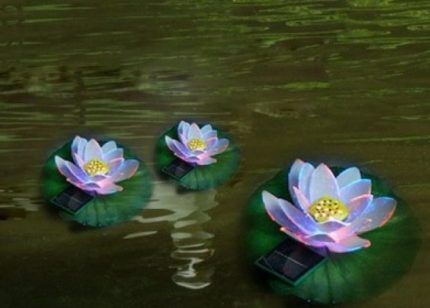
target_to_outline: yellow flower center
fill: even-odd
[[[101,161],[97,159],[92,159],[85,164],[83,168],[88,175],[93,176],[100,175],[104,175],[108,173],[109,171],[110,170],[108,165],[102,161]]]
[[[193,151],[200,150],[205,150],[206,146],[206,144],[203,140],[199,139],[191,139],[188,143],[188,145],[189,149]]]
[[[339,200],[334,199],[329,197],[324,197],[311,204],[313,205],[309,208],[309,212],[312,216],[317,222],[321,223],[325,222],[331,218],[343,221],[349,215],[349,211],[345,205]]]

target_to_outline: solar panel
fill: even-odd
[[[95,197],[90,195],[78,188],[74,186],[70,186],[58,195],[51,199],[51,202],[66,211],[72,214],[76,214],[78,212],[90,201]]]
[[[194,168],[193,166],[183,161],[178,158],[174,160],[171,164],[163,168],[162,171],[166,174],[177,180],[180,180]]]
[[[324,261],[325,257],[307,246],[289,237],[288,237],[273,250],[267,254],[258,259],[255,264],[260,268],[291,284],[296,285],[303,278]]]

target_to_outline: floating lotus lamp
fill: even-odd
[[[152,183],[150,175],[144,163],[131,153],[128,149],[118,146],[115,141],[100,142],[94,139],[88,140],[77,135],[73,140],[51,154],[44,167],[42,186],[42,192],[46,200],[60,208],[60,216],[66,219],[75,221],[84,225],[101,227],[117,223],[129,219],[137,214],[149,200],[152,190]]]
[[[214,187],[223,183],[229,179],[236,169],[239,161],[239,156],[237,148],[226,135],[216,129],[210,124],[200,125],[196,123],[189,123],[182,120],[179,124],[174,126],[161,136],[157,145],[156,154],[156,163],[159,170],[177,181],[180,185],[190,189],[206,189]]]
[[[111,194],[122,191],[123,187],[117,185],[117,183],[130,178],[135,174],[139,167],[139,162],[134,159],[124,159],[124,152],[122,148],[118,148],[115,141],[106,142],[102,147],[94,138],[89,141],[76,135],[72,143],[71,150],[74,163],[63,159],[59,156],[55,156],[55,162],[58,169],[61,174],[66,177],[67,181],[84,191],[94,194],[103,195]]]
[[[282,231],[297,240],[307,245],[317,247],[325,247],[331,251],[340,253],[349,252],[370,246],[370,241],[362,238],[357,235],[379,228],[386,223],[394,213],[396,206],[396,201],[389,197],[382,197],[374,198],[371,192],[371,179],[362,179],[359,169],[354,167],[346,169],[336,177],[327,165],[321,164],[316,168],[308,163],[298,160],[293,165],[288,176],[288,186],[293,203],[277,197],[264,190],[262,196],[266,210],[270,217],[280,225]]]
[[[394,194],[385,181],[371,174],[361,171],[357,168],[329,167],[323,163],[317,166],[297,159],[290,168],[281,170],[276,176],[261,185],[251,197],[246,212],[248,226],[246,234],[246,254],[250,262],[271,275],[260,275],[277,294],[293,295],[308,301],[325,304],[344,303],[362,300],[379,294],[400,279],[409,269],[419,247],[421,235],[419,224],[406,203]]]
[[[174,154],[176,156],[182,160],[192,165],[197,165],[202,166],[216,163],[218,161],[213,156],[223,153],[229,147],[229,140],[225,138],[219,139],[218,136],[217,130],[214,130],[210,124],[205,125],[201,128],[195,123],[192,124],[182,121],[178,124],[178,135],[180,141],[173,139],[169,136],[165,136],[165,140],[168,147]]]

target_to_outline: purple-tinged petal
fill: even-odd
[[[107,162],[107,163],[109,167],[109,174],[114,174],[123,163],[125,161],[124,158],[117,158],[112,160]]]
[[[113,181],[112,177],[98,176],[92,178],[92,179],[97,181],[86,184],[83,189],[86,190],[95,192],[96,194],[103,195],[111,194],[122,190],[124,189],[120,186],[116,185]]]
[[[340,173],[337,177],[337,182],[339,186],[340,189],[352,183],[361,179],[361,174],[358,168],[354,167],[353,167],[346,169]]]
[[[318,227],[315,221],[305,213],[304,213],[298,209],[293,205],[287,201],[282,199],[278,198],[278,202],[281,208],[289,219],[299,228],[305,233],[309,235],[314,233],[318,231]]]
[[[362,195],[366,195],[371,194],[371,180],[367,179],[361,179],[343,187],[340,191],[340,199],[343,203],[347,204],[349,203],[351,199],[353,199]]]
[[[91,139],[87,144],[85,148],[84,159],[85,162],[87,162],[93,159],[103,160],[102,159],[103,153],[101,148],[99,144],[95,139]]]
[[[58,156],[55,156],[55,162],[58,169],[61,174],[75,183],[84,183],[86,182],[88,177],[87,176],[83,171],[70,162],[65,160]]]
[[[104,154],[102,158],[103,161],[107,163],[108,163],[111,161],[119,159],[122,159],[124,155],[124,150],[121,148],[117,148],[117,149],[110,151],[109,152]]]
[[[213,147],[217,144],[219,139],[214,137],[212,138],[210,138],[205,141],[206,144],[206,148],[209,149]]]
[[[139,167],[139,162],[136,160],[130,159],[125,161],[124,162],[121,166],[120,166],[116,172],[112,174],[112,178],[114,182],[119,182],[127,179],[133,176],[137,171]]]
[[[92,192],[96,191],[100,189],[100,186],[93,182],[89,182],[84,184],[83,183],[82,187],[79,187],[83,190],[88,192]]]
[[[298,187],[299,183],[299,175],[301,170],[304,163],[302,160],[298,159],[297,158],[291,167],[290,170],[288,174],[288,183],[289,191],[291,196],[295,196],[294,193],[294,188],[292,187]]]
[[[199,159],[195,162],[199,165],[209,165],[217,162],[217,160],[211,157],[204,157],[206,158]]]
[[[210,155],[215,155],[219,154],[223,152],[228,148],[229,144],[229,140],[227,139],[219,139],[217,143],[216,143],[210,148],[208,148],[208,153],[209,151]]]
[[[395,199],[387,197],[380,197],[373,200],[362,214],[353,224],[356,231],[359,234],[370,231],[377,228],[382,226],[391,218],[395,211],[397,203]]]
[[[105,185],[99,188],[94,190],[97,194],[102,195],[107,195],[122,191],[123,189],[123,187],[116,185],[112,183],[111,185]]]
[[[208,132],[204,134],[202,132],[203,139],[206,140],[211,139],[209,138],[214,138],[218,139],[218,135],[216,130],[215,130]]]
[[[181,121],[178,126],[178,135],[180,140],[183,144],[187,144],[188,142],[188,133],[190,128],[190,124],[184,121]]]
[[[350,201],[346,206],[349,210],[349,214],[346,221],[348,222],[352,222],[360,216],[369,205],[370,203],[373,199],[373,195],[367,194],[369,195],[363,195],[355,198],[351,200]]]
[[[72,155],[74,163],[81,169],[83,169],[84,164],[85,164],[82,157],[77,154],[72,152]]]
[[[108,141],[110,142],[106,142],[102,147],[101,146],[103,154],[105,155],[111,151],[115,150],[116,148],[117,150],[117,145],[115,141]]]
[[[294,238],[295,237],[303,238],[306,234],[302,232],[300,228],[299,228],[287,217],[285,213],[280,206],[278,199],[273,195],[266,191],[262,191],[262,199],[265,206],[266,211],[270,218],[284,228],[286,230],[281,230],[288,234],[294,234]]]
[[[187,147],[181,143],[176,140],[169,137],[170,136],[165,136],[165,138],[166,144],[171,151],[177,156],[181,158],[188,157],[191,155],[191,154]]]
[[[202,134],[200,129],[196,123],[192,123],[188,132],[187,139],[189,140],[194,139],[198,139],[202,140],[203,138]]]
[[[342,253],[355,251],[360,249],[369,247],[372,244],[368,240],[361,238],[357,236],[352,236],[336,243],[327,243],[327,247],[330,251],[338,253]]]
[[[298,241],[301,242],[306,245],[309,245],[314,246],[306,239],[307,237],[305,234],[300,231],[296,232],[292,232],[292,231],[285,227],[281,227],[280,230],[285,233],[289,236]],[[316,243],[315,246],[317,245]]]
[[[293,187],[294,194],[296,198],[297,205],[305,212],[307,213],[309,208],[311,205],[309,201],[299,189],[295,187]]]
[[[311,177],[315,169],[312,165],[308,163],[304,163],[304,164],[300,172],[298,182],[298,187],[299,189],[304,195],[307,199],[310,199],[310,185]]]
[[[330,169],[324,164],[320,164],[314,171],[311,176],[309,192],[310,192],[310,202],[312,203],[323,197],[330,197],[335,199],[339,199],[339,190],[337,182],[335,177]]]
[[[332,238],[336,239],[340,238],[338,236],[339,231],[346,227],[347,227],[351,224],[348,223],[333,219],[323,223],[318,224],[319,231],[326,234],[330,234]]]
[[[110,186],[102,188],[96,191],[98,195],[107,195],[112,194],[123,191],[123,187],[118,185],[112,185],[114,186]]]
[[[330,243],[335,243],[335,240],[327,234],[319,233],[321,234],[317,234],[309,236],[305,239],[309,242],[313,242]]]

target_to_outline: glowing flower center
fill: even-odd
[[[188,145],[189,149],[193,151],[200,150],[205,150],[206,146],[206,144],[203,140],[199,139],[191,139],[188,143]]]
[[[103,175],[107,174],[109,171],[110,170],[108,165],[102,161],[101,161],[97,159],[92,159],[85,164],[83,168],[89,176]]]
[[[317,222],[321,223],[325,222],[331,218],[339,220],[344,220],[349,214],[349,212],[345,205],[340,201],[329,197],[323,197],[315,202],[309,209],[309,212]]]

